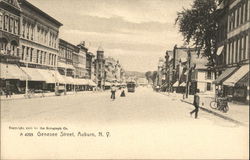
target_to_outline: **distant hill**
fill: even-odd
[[[144,72],[132,71],[126,71],[125,73],[126,77],[132,77],[141,78],[145,78],[145,73]]]

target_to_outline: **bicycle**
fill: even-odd
[[[227,100],[227,98],[216,98],[215,100],[210,102],[210,107],[213,109],[217,109],[225,113],[228,112],[229,108]]]

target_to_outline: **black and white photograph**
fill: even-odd
[[[250,0],[0,0],[0,109],[1,113],[0,124],[1,145],[0,150],[1,159],[5,160],[12,159],[85,159],[249,159],[249,108],[250,14]]]

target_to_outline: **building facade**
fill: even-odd
[[[98,87],[102,89],[104,89],[105,77],[105,66],[104,51],[102,47],[99,47],[97,51],[96,58],[94,64],[95,62],[95,78],[96,78],[95,82],[96,82]]]
[[[93,67],[92,69],[93,62],[94,54],[90,52],[87,52],[86,57],[86,69],[87,73],[86,78],[88,79],[92,79],[92,76],[91,78],[93,71],[92,73]]]
[[[26,76],[21,70],[19,67],[19,52],[20,24],[20,18],[21,10],[20,6],[17,1],[17,0],[10,1],[6,0],[1,0],[0,3],[0,58],[0,65],[1,63],[0,70],[0,94],[5,94],[12,91],[16,93],[20,93],[21,91],[19,87],[19,81],[21,80],[25,80]]]
[[[76,69],[76,76],[77,74],[79,78],[86,78],[88,75],[86,65],[87,60],[86,59],[87,54],[88,50],[85,46],[85,42],[84,41],[77,45],[78,49],[79,48],[78,60],[79,64],[78,62],[78,67]]]
[[[223,19],[217,18],[219,19],[218,24],[225,23],[227,24],[219,28],[219,32],[226,31],[226,34],[223,39],[223,54],[222,58],[217,63],[216,69],[217,74],[216,79],[214,82],[218,87],[218,89],[223,91],[224,96],[228,96],[235,100],[243,101],[248,100],[249,102],[249,83],[247,79],[249,78],[249,65],[250,47],[249,43],[250,29],[250,4],[249,0],[234,0],[225,1],[225,0],[221,2],[220,9],[225,11],[220,16],[224,17]],[[220,37],[217,37],[218,45],[216,46],[220,47],[221,40]],[[222,50],[219,48],[217,52]],[[218,56],[221,53],[217,53]]]
[[[62,39],[59,39],[59,48],[58,61],[57,68],[59,72],[64,78],[65,82],[64,84],[67,91],[71,91],[74,90],[76,84],[75,83],[73,79],[75,76],[75,69],[73,65],[73,58],[74,52],[75,52],[77,47],[74,45]]]

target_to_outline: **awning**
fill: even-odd
[[[15,79],[26,80],[27,78],[31,78],[29,77],[28,76],[28,75],[20,69],[17,65],[11,64],[6,64],[0,63],[0,78],[3,79]]]
[[[185,87],[186,85],[186,83],[184,82],[180,84],[181,87]]]
[[[222,53],[224,46],[220,46],[217,50],[216,54],[217,52],[217,55],[220,55]]]
[[[41,73],[39,73],[37,68],[32,68],[24,67],[20,67],[25,73],[29,75],[29,80],[32,81],[46,81],[46,78],[44,77],[43,76]]]
[[[217,85],[218,85],[223,83],[228,77],[232,75],[235,70],[239,68],[237,67],[230,67],[232,68],[228,68],[214,81],[212,82]]]
[[[55,83],[56,80],[54,74],[52,74],[49,70],[41,69],[36,69],[38,73],[39,72],[45,79],[46,83]]]
[[[176,81],[173,85],[173,87],[178,87],[178,81]]]
[[[233,86],[241,79],[246,75],[249,73],[249,65],[244,65],[242,66],[235,72],[226,80],[225,81],[223,84],[224,85]]]
[[[88,85],[88,84],[87,80],[83,79],[75,79],[76,84],[79,85]]]
[[[75,82],[73,78],[68,76],[63,76],[63,77],[65,80],[66,84],[75,84]]]
[[[111,83],[109,82],[105,82],[105,86],[111,86]]]
[[[76,69],[72,66],[74,65],[64,63],[62,62],[58,62],[58,67],[61,68],[71,69],[73,70]]]
[[[94,80],[88,80],[88,85],[91,86],[96,86],[98,85],[94,82],[92,81]]]
[[[60,62],[58,62],[58,67],[61,68],[67,68],[66,63]]]
[[[65,80],[61,74],[57,71],[52,71],[52,72],[54,75],[57,83],[61,84],[65,84]]]
[[[236,85],[242,86],[246,86],[249,87],[249,71],[245,76],[236,83]]]

